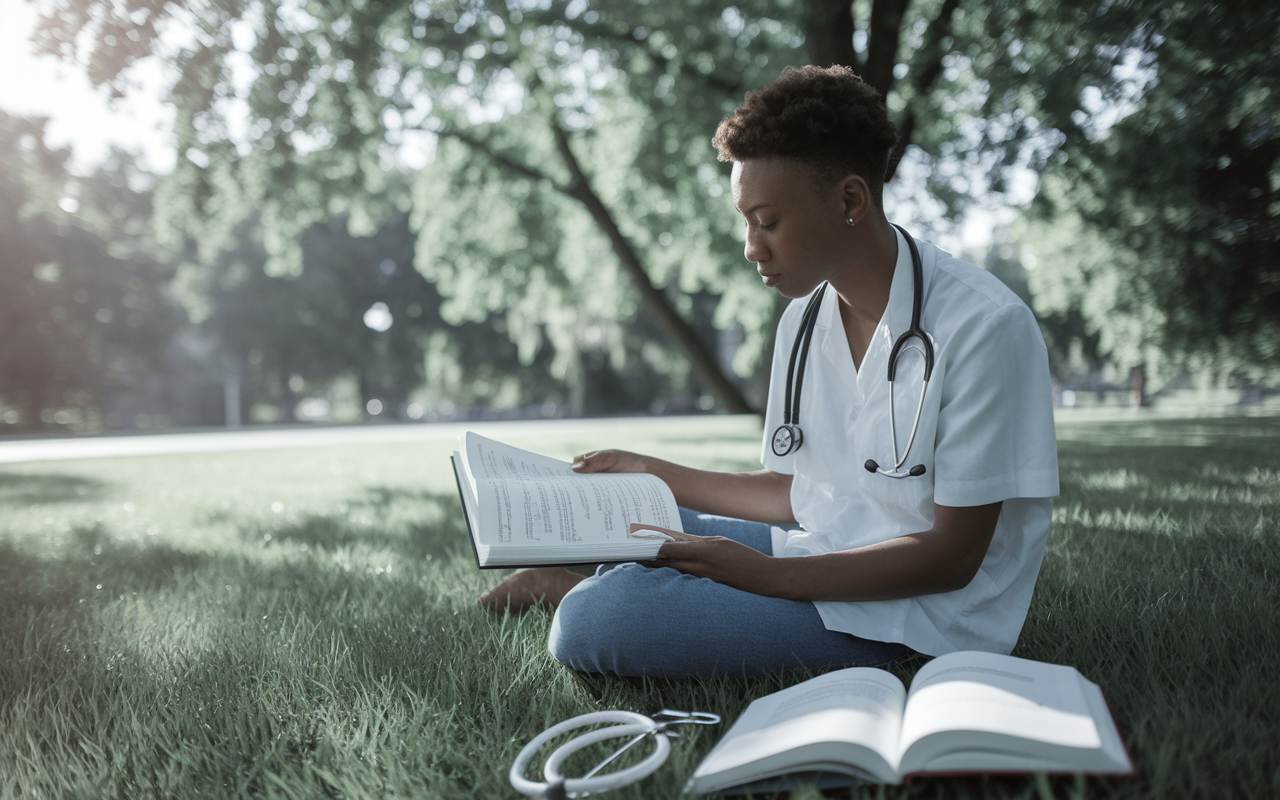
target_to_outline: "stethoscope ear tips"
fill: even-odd
[[[926,474],[926,468],[922,463],[910,468],[907,474],[912,477],[917,477]],[[863,465],[868,472],[877,473],[879,469],[878,463],[872,459],[868,459]],[[883,473],[891,477],[905,477],[895,469],[891,472]]]

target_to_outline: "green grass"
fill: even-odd
[[[505,771],[523,743],[554,722],[591,710],[619,708],[651,713],[665,707],[721,713],[727,725],[685,733],[658,774],[611,797],[670,797],[749,699],[806,677],[803,673],[695,682],[631,681],[577,677],[546,654],[547,613],[509,619],[478,612],[472,600],[500,576],[474,569],[446,460],[449,444],[408,444],[20,464],[0,468],[0,797],[513,797]],[[1060,423],[1062,489],[1044,565],[1017,655],[1075,666],[1103,687],[1141,774],[1129,782],[1042,776],[921,780],[906,788],[858,786],[853,797],[1280,797],[1280,540],[1280,418]],[[759,430],[749,419],[711,418],[703,425],[618,430],[607,442],[713,468],[753,467],[759,454]],[[512,443],[562,457],[605,442],[529,437]]]

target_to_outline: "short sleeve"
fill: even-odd
[[[940,402],[935,453],[935,503],[959,507],[983,505],[1013,498],[1055,497],[1059,491],[1051,384],[1046,347],[1031,310],[1021,303],[1009,303],[955,335],[947,361],[946,382]]]

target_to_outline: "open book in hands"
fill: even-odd
[[[686,790],[699,793],[777,786],[786,775],[836,773],[894,785],[913,775],[1005,772],[1075,772],[1124,775],[1134,770],[1099,687],[1082,677],[1075,668],[980,652],[957,652],[937,658],[919,670],[909,691],[890,672],[872,668],[852,668],[832,672],[755,700],[697,768]]]
[[[632,523],[682,531],[678,508],[670,488],[655,475],[631,473],[576,474],[568,463],[513,447],[467,431],[461,438],[461,450],[453,454],[452,461],[478,565],[482,568],[561,565],[652,560],[669,536],[653,530],[632,530]]]

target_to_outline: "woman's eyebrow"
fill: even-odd
[[[746,210],[739,209],[740,213],[744,216],[748,214],[752,213],[762,208],[770,207],[773,205],[770,203],[759,203]]]

